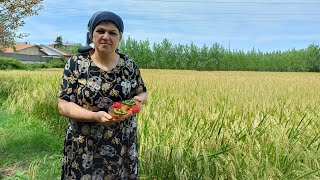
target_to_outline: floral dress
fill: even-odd
[[[136,116],[133,116],[123,121],[110,126],[105,126],[92,122],[80,122],[70,119],[66,131],[64,146],[64,153],[61,179],[88,180],[123,179],[138,179],[137,135]],[[93,111],[105,111],[107,112],[112,103],[129,99],[142,92],[146,92],[146,88],[141,77],[140,71],[136,63],[125,55],[121,54],[117,65],[112,71],[104,71],[95,65],[88,53],[83,54],[78,54],[69,59],[65,67],[59,92],[59,98],[75,103],[84,108]]]

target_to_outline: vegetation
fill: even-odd
[[[263,52],[253,49],[252,51],[246,52],[239,50],[229,50],[216,43],[209,47],[205,45],[202,47],[198,47],[192,43],[189,45],[175,45],[165,39],[160,43],[154,43],[152,46],[149,41],[137,41],[129,37],[121,42],[120,51],[127,54],[136,61],[137,61],[141,68],[168,69],[210,70],[227,71],[278,71],[301,72],[320,72],[320,46],[313,44],[309,45],[306,49],[296,50],[294,49],[285,51]]]
[[[57,46],[57,48],[62,48],[63,44],[62,40],[62,36],[58,36],[55,41],[55,42]]]
[[[285,72],[320,72],[320,49],[319,45],[311,44],[306,49],[296,50],[294,49],[285,51],[263,52],[253,49],[252,51],[246,52],[239,50],[229,50],[216,43],[209,47],[205,45],[201,48],[194,45],[195,44],[187,45],[174,45],[165,39],[160,43],[155,43],[151,46],[148,40],[144,41],[139,41],[134,40],[129,37],[129,38],[123,40],[120,46],[120,51],[128,55],[137,62],[141,68],[150,69],[169,69],[192,70],[236,71],[262,71]],[[77,51],[81,44],[79,44],[70,48],[61,50],[77,55]],[[58,64],[53,67],[63,67],[63,65]],[[43,68],[52,67],[44,65]],[[39,67],[39,65],[34,66]]]
[[[76,54],[78,53],[78,49],[83,46],[81,45],[83,44],[79,43],[71,46],[64,46],[63,39],[62,41],[62,36],[58,36],[55,41],[56,45],[56,47],[54,47],[65,52],[72,54]]]
[[[320,77],[318,73],[264,72],[251,72],[193,71],[142,69],[142,73],[150,94],[149,102],[145,105],[138,116],[139,156],[139,170],[141,179],[320,179],[320,135],[320,113],[318,109],[320,102],[316,97],[320,97]],[[9,168],[15,167],[21,170],[15,176],[23,175],[31,179],[59,179],[60,173],[63,140],[67,120],[58,114],[57,105],[57,93],[62,74],[62,69],[46,69],[41,71],[0,71],[0,95],[2,99],[2,111],[0,115],[0,172],[8,172]]]
[[[21,62],[13,58],[6,58],[0,57],[0,70],[15,70],[19,69],[28,70],[33,70],[43,68],[64,68],[66,60],[68,60],[64,57],[62,57],[50,59],[47,63],[43,64],[39,63],[33,64],[24,64]]]
[[[77,54],[78,53],[78,49],[83,46],[79,43],[80,44],[77,44],[73,46],[67,48],[61,49],[64,50],[66,52],[68,52],[72,54]]]
[[[4,58],[0,57],[0,70],[4,70],[19,69],[26,69],[26,65],[17,60],[13,58]]]
[[[26,34],[17,34],[17,32],[18,28],[23,26],[25,24],[24,20],[25,18],[33,15],[37,15],[37,12],[43,7],[40,5],[43,0],[18,0],[20,1],[14,0],[1,0],[0,3],[0,45],[1,43],[0,51],[1,53],[1,49],[8,47],[13,47],[15,38],[21,38],[26,36]]]
[[[67,58],[65,57],[61,57],[59,58],[55,58],[51,59],[45,64],[46,68],[64,68],[65,66],[65,62],[66,64]]]

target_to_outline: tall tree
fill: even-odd
[[[62,36],[58,36],[55,41],[57,47],[60,48],[63,46]]]
[[[22,27],[25,23],[24,19],[27,17],[34,15],[37,15],[39,10],[43,8],[42,4],[40,3],[44,0],[0,0],[0,46],[1,46],[0,50],[7,47],[13,47],[16,38],[22,38],[28,35],[29,34],[21,34],[17,33],[19,27]]]

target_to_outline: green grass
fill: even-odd
[[[49,127],[40,120],[33,117],[28,117],[17,114],[9,114],[4,111],[0,111],[0,171],[0,178],[4,178],[5,173],[11,168],[17,168],[18,170],[14,177],[18,178],[18,176],[28,175],[38,177],[37,179],[42,179],[39,177],[47,177],[53,179],[57,179],[56,176],[60,171],[58,164],[61,162],[60,155],[62,151],[61,146],[63,142],[63,138],[59,136]],[[34,175],[36,170],[38,174]]]
[[[141,70],[150,95],[149,101],[138,116],[139,156],[139,170],[141,179],[320,179],[320,109],[320,73],[282,73],[260,72],[221,72],[158,70]],[[65,119],[60,116],[57,110],[57,95],[59,83],[63,70],[55,69],[39,71],[0,71],[0,94],[7,98],[3,102],[0,123],[0,169],[4,170],[13,167],[26,167],[16,174],[23,173],[30,179],[40,179],[45,176],[47,180],[60,178],[60,171],[64,130],[66,123]]]

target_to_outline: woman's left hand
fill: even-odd
[[[143,101],[142,100],[139,96],[134,96],[133,99],[139,102],[139,103]]]
[[[134,96],[133,99],[134,100],[138,102],[138,106],[141,107],[142,107],[142,99],[138,96]]]

